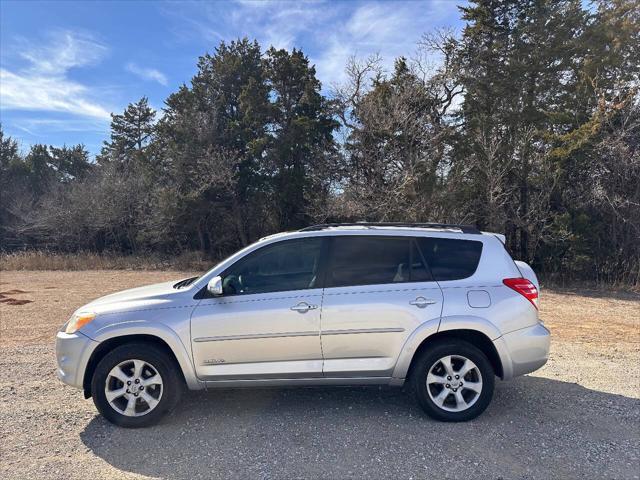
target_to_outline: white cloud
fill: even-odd
[[[23,49],[19,54],[31,63],[31,70],[42,73],[57,74],[63,73],[72,68],[96,64],[101,60],[108,51],[107,47],[97,41],[91,36],[85,33],[63,30],[52,32],[49,37],[49,41],[40,46],[31,45],[22,40]]]
[[[244,9],[237,10],[235,16],[246,29],[249,35],[255,35],[266,48],[272,46],[278,49],[290,49],[300,46],[299,42],[303,36],[310,33],[315,29],[320,29],[324,23],[330,21],[335,11],[330,8],[320,8],[324,5],[316,3],[292,3],[264,2],[262,9],[257,10],[253,9],[248,12]]]
[[[7,68],[0,68],[0,109],[33,110],[70,113],[76,115],[104,119],[110,119],[110,112],[104,105],[93,99],[92,91],[86,86],[69,78],[68,74],[71,69],[92,65],[100,61],[109,49],[89,35],[66,30],[53,32],[43,45],[34,45],[22,40],[17,47],[19,54],[28,64],[22,68],[13,71]]]
[[[324,34],[326,39],[323,47],[312,59],[316,65],[319,78],[330,85],[344,81],[346,76],[344,69],[350,56],[362,58],[378,53],[383,61],[382,66],[387,70],[391,69],[396,58],[400,56],[411,57],[416,50],[416,45],[422,34],[437,25],[452,13],[458,14],[454,3],[437,1],[427,2],[400,2],[368,3],[362,4]]]
[[[83,119],[58,119],[34,117],[35,118],[18,118],[12,122],[13,127],[24,131],[34,136],[42,135],[51,132],[89,132],[104,133],[104,122],[99,119],[94,120],[82,118]]]
[[[194,35],[199,36],[209,42],[229,41],[246,36],[251,39],[257,39],[263,48],[273,47],[290,49],[301,46],[299,42],[304,35],[316,29],[320,29],[324,23],[331,21],[337,9],[343,9],[336,4],[322,1],[302,1],[296,2],[284,0],[269,1],[251,0],[237,0],[233,2],[204,2],[182,3],[180,9],[163,9],[164,14],[177,23],[171,30],[181,42],[193,41]]]
[[[353,55],[362,58],[375,54],[381,54],[384,69],[390,70],[397,56],[412,56],[416,50],[416,45],[422,34],[438,26],[446,26],[459,21],[458,4],[464,4],[467,0],[437,0],[370,2],[341,2],[324,0],[306,1],[271,1],[237,0],[232,3],[221,2],[183,4],[179,12],[166,10],[165,14],[184,27],[173,31],[179,38],[193,40],[193,35],[199,35],[208,42],[227,41],[246,36],[251,39],[256,38],[265,49],[272,45],[278,48],[302,48],[316,66],[318,76],[325,88],[345,80],[345,68],[348,58]]]
[[[156,69],[150,68],[141,67],[133,62],[131,62],[126,65],[126,69],[130,72],[134,74],[143,79],[148,80],[154,81],[164,86],[168,86],[168,81],[166,75]]]

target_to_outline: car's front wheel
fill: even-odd
[[[92,397],[99,412],[109,421],[119,426],[132,428],[152,425],[177,404],[183,389],[182,381],[172,361],[164,351],[152,345],[141,343],[133,343],[117,347],[102,358],[96,367],[91,384]]]
[[[495,375],[492,366],[484,353],[470,343],[459,340],[448,340],[436,344],[423,351],[412,370],[412,383],[418,402],[428,415],[438,420],[455,422],[471,420],[481,414],[488,407],[493,395]]]

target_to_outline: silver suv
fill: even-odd
[[[356,224],[321,225],[266,237],[226,259],[200,277],[142,287],[102,297],[78,309],[57,335],[58,376],[63,382],[84,390],[85,398],[91,397],[103,417],[123,427],[149,426],[177,404],[185,385],[192,390],[215,388],[298,385],[402,385],[409,381],[423,410],[433,418],[446,421],[470,420],[484,411],[492,398],[495,375],[504,380],[539,369],[548,360],[549,332],[538,318],[538,280],[529,265],[511,259],[501,235],[481,232],[472,227],[436,224]]]

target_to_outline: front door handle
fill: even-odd
[[[305,302],[301,302],[296,305],[291,307],[290,309],[301,313],[305,313],[310,310],[313,310],[317,308],[317,305],[312,305]]]
[[[430,305],[437,303],[437,301],[432,299],[426,299],[425,297],[419,296],[414,300],[409,302],[410,305],[416,306],[419,308],[424,308]]]

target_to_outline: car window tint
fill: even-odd
[[[473,275],[478,267],[482,249],[482,242],[467,240],[462,240],[439,238],[428,238],[424,237],[418,239],[418,243],[427,262],[434,279],[440,281],[464,279]]]
[[[334,237],[332,248],[332,256],[327,275],[327,286],[332,287],[375,284],[400,283],[410,281],[410,238],[390,238],[367,236]]]
[[[286,241],[263,247],[240,260],[223,274],[223,290],[225,294],[251,294],[314,288],[317,283],[317,274],[322,242],[321,237]]]
[[[433,279],[431,273],[426,265],[418,247],[416,241],[411,241],[411,281],[413,282],[432,281]]]

